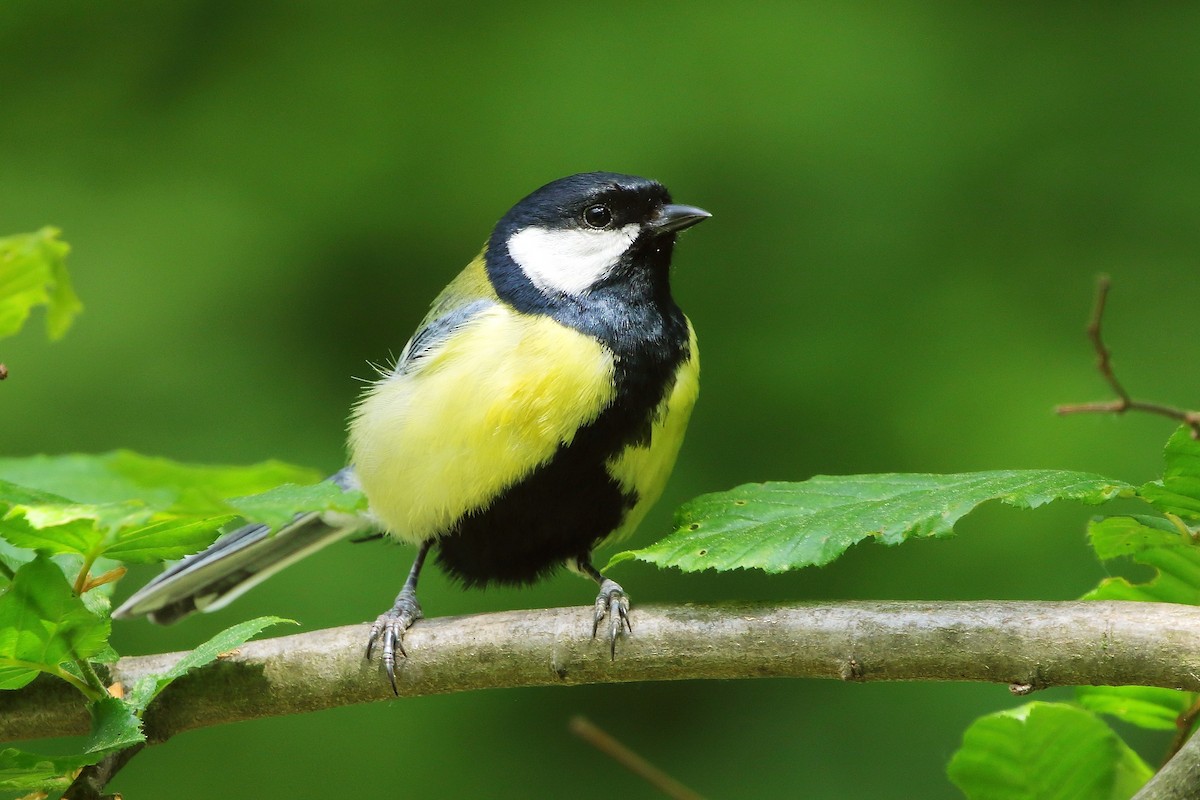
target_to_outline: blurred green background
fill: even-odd
[[[716,217],[684,237],[676,255],[675,293],[699,331],[703,361],[702,397],[669,492],[633,544],[650,542],[668,530],[671,509],[689,496],[752,481],[837,473],[1063,467],[1139,481],[1155,477],[1171,423],[1154,418],[1055,418],[1055,403],[1106,397],[1083,332],[1097,272],[1114,276],[1107,333],[1121,377],[1139,397],[1200,404],[1195,308],[1200,198],[1200,9],[1104,4],[651,3],[424,4],[344,2],[7,2],[0,9],[0,235],[57,224],[75,248],[70,262],[86,311],[66,340],[50,346],[36,329],[1,344],[12,377],[0,387],[0,454],[131,449],[180,459],[230,463],[275,457],[332,470],[342,465],[344,419],[369,366],[399,350],[434,294],[478,250],[495,218],[529,190],[566,173],[602,169],[651,175]],[[761,680],[487,692],[391,702],[189,733],[140,755],[112,785],[130,798],[403,796],[416,797],[653,797],[652,791],[567,734],[567,718],[581,712],[679,779],[711,797],[958,797],[941,771],[971,718],[1018,702],[1001,686]],[[830,567],[791,575],[686,575],[631,563],[615,572],[637,603],[810,598],[1075,598],[1105,574],[1084,545],[1085,507],[1065,505],[1028,513],[988,507],[965,521],[957,538],[891,549],[865,545]],[[187,648],[240,618],[275,612],[316,628],[372,619],[398,591],[412,552],[376,543],[335,546],[285,572],[223,612],[163,630],[140,622],[117,623],[113,643],[124,654]],[[432,616],[589,602],[593,590],[568,574],[529,590],[464,592],[430,569],[421,598]],[[1166,740],[1134,740],[1154,764]],[[139,570],[117,592],[125,596],[154,572]]]

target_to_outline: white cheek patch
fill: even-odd
[[[575,229],[567,230],[550,230],[538,227],[525,228],[512,235],[507,242],[510,256],[536,286],[544,291],[581,295],[606,277],[637,238],[639,227],[636,223],[611,230]]]

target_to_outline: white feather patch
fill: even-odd
[[[630,224],[614,230],[597,230],[587,229],[553,230],[537,227],[527,227],[513,234],[508,241],[509,254],[535,285],[544,291],[581,295],[606,277],[616,265],[621,257],[637,238],[640,225]]]

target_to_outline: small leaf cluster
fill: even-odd
[[[354,513],[366,502],[357,492],[346,493],[329,482],[316,483],[316,472],[272,461],[249,466],[191,465],[119,451],[95,456],[74,455],[0,459],[0,690],[21,688],[43,673],[68,682],[81,692],[93,719],[93,731],[73,753],[53,757],[12,748],[0,750],[0,792],[63,789],[79,769],[144,740],[140,721],[148,705],[177,677],[240,645],[266,627],[284,620],[273,617],[250,620],[224,631],[161,674],[150,675],[114,695],[101,675],[118,656],[108,644],[111,621],[108,595],[127,564],[173,560],[207,547],[230,522],[249,516],[279,526],[301,511],[321,510]]]

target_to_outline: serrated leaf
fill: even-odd
[[[1176,730],[1178,717],[1191,708],[1196,701],[1196,693],[1156,687],[1130,686],[1081,686],[1076,689],[1077,699],[1081,706],[1096,713],[1106,714],[1143,728],[1161,730]]]
[[[222,526],[235,519],[234,514],[198,519],[185,517],[170,519],[121,532],[112,545],[105,548],[104,553],[107,557],[130,563],[153,563],[166,560],[175,560],[205,548],[216,539]]]
[[[632,558],[688,571],[757,568],[772,573],[829,563],[866,538],[893,545],[914,537],[946,536],[956,522],[979,505],[992,499],[1027,509],[1061,498],[1096,504],[1133,491],[1131,486],[1092,474],[1054,470],[1023,470],[936,475],[926,474],[890,474],[855,476],[818,476],[801,483],[748,484],[725,492],[700,496],[677,510],[674,532],[648,548],[616,554],[609,565]]]
[[[253,496],[234,498],[228,502],[245,518],[277,528],[291,521],[298,512],[313,509],[351,514],[366,508],[365,496],[359,491],[345,491],[330,481],[303,486],[291,484],[282,485]]]
[[[128,693],[126,700],[139,714],[171,683],[188,672],[216,660],[220,655],[237,648],[269,626],[282,623],[296,624],[293,620],[271,616],[264,616],[237,624],[219,633],[183,657],[166,672],[143,676]]]
[[[1145,783],[1154,772],[1109,727],[1091,712],[1064,704],[1037,702],[979,718],[965,731],[963,743],[946,768],[951,781],[971,800],[1127,800]]]
[[[20,331],[34,307],[46,305],[46,328],[50,340],[58,339],[65,333],[82,306],[71,285],[64,261],[70,247],[59,239],[60,231],[51,227],[46,227],[36,232],[0,238],[0,339]]]
[[[1165,519],[1142,516],[1120,516],[1094,521],[1089,525],[1089,537],[1099,557],[1104,560],[1126,557],[1155,569],[1155,574],[1149,581],[1135,584],[1122,577],[1107,578],[1082,598],[1092,600],[1124,600],[1200,604],[1200,549],[1195,542]]]
[[[47,756],[10,748],[0,751],[0,790],[61,790],[70,784],[74,774],[83,767],[97,763],[111,753],[131,747],[145,741],[140,722],[129,705],[115,698],[105,697],[92,703],[89,708],[92,718],[92,732],[81,744],[82,751],[63,755]]]
[[[76,658],[87,659],[97,654],[106,646],[111,621],[88,610],[81,599],[75,596],[61,569],[45,555],[40,555],[17,571],[10,588],[0,598],[0,689],[17,689],[27,684],[40,672],[59,674],[63,663]]]
[[[61,524],[53,524],[43,527],[35,526],[36,514],[33,521],[24,517],[22,507],[16,506],[0,524],[0,536],[14,546],[56,554],[87,554],[103,541],[104,533],[96,529],[93,520],[77,520]]]
[[[1200,442],[1192,437],[1191,427],[1185,425],[1176,430],[1167,443],[1164,454],[1166,465],[1163,479],[1145,484],[1138,491],[1138,495],[1164,513],[1171,513],[1189,519],[1200,519]]]
[[[92,730],[85,747],[85,753],[103,755],[130,747],[145,741],[140,721],[134,712],[134,708],[125,701],[112,697],[106,697],[92,703],[90,709],[92,716]]]

